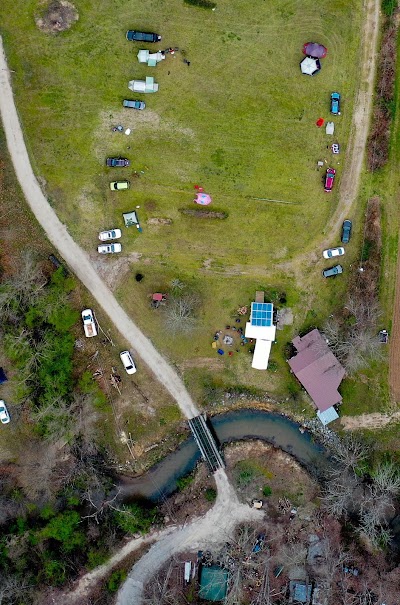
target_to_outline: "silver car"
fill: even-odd
[[[121,252],[123,246],[119,243],[114,243],[112,244],[103,244],[98,246],[98,252],[102,254],[108,254],[117,253]]]
[[[10,416],[5,403],[4,400],[0,400],[0,420],[2,424],[8,424],[10,421]]]
[[[122,237],[122,233],[120,229],[112,229],[107,231],[103,231],[99,233],[99,239],[102,241],[106,241],[114,239],[118,239]]]

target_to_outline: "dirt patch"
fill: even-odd
[[[173,221],[169,218],[162,218],[154,217],[147,220],[147,224],[149,225],[156,226],[160,226],[171,225]]]
[[[377,429],[382,428],[391,423],[395,423],[400,421],[400,412],[396,412],[390,415],[378,413],[364,414],[352,417],[347,416],[340,419],[340,423],[344,430],[350,430],[348,431],[367,429]]]
[[[221,369],[221,359],[213,358],[200,357],[191,359],[179,364],[179,369],[182,371],[193,368],[200,368],[209,370],[213,371],[214,370],[216,371]]]
[[[115,259],[104,258],[103,256],[92,256],[92,263],[101,277],[110,289],[116,289],[128,272],[131,264],[136,263],[140,261],[144,262],[142,258],[142,254],[134,252],[126,256]]]
[[[180,208],[178,211],[185,215],[197,218],[208,219],[224,219],[228,217],[228,213],[221,211],[212,211],[208,210],[196,209]]]
[[[35,19],[36,24],[38,28],[45,33],[50,33],[55,34],[70,29],[75,22],[79,19],[79,15],[74,5],[66,0],[52,0],[50,3],[46,2],[40,6],[39,11]]]

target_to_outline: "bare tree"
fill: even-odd
[[[196,326],[195,312],[197,309],[199,304],[199,300],[197,296],[193,294],[188,294],[178,297],[174,297],[169,300],[168,304],[165,308],[164,312],[167,329],[174,333],[190,333]]]
[[[400,490],[400,475],[397,469],[393,463],[382,463],[374,470],[373,475],[374,487],[377,491],[394,496],[398,494]]]
[[[0,605],[7,602],[7,605],[11,605],[16,604],[21,602],[21,597],[24,592],[26,592],[29,587],[29,585],[25,583],[13,576],[2,573],[0,577]]]

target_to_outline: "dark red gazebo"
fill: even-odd
[[[327,54],[327,48],[324,46],[318,43],[313,42],[309,42],[304,44],[303,49],[303,54],[315,58],[325,58]]]

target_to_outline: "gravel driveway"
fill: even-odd
[[[190,418],[199,413],[180,377],[127,315],[95,270],[88,256],[75,242],[57,216],[45,197],[33,172],[27,151],[12,92],[11,79],[4,51],[2,38],[0,36],[0,111],[9,151],[20,186],[32,211],[46,233],[48,238],[78,278],[84,285],[109,317],[135,354],[141,358],[176,401],[185,417]]]

